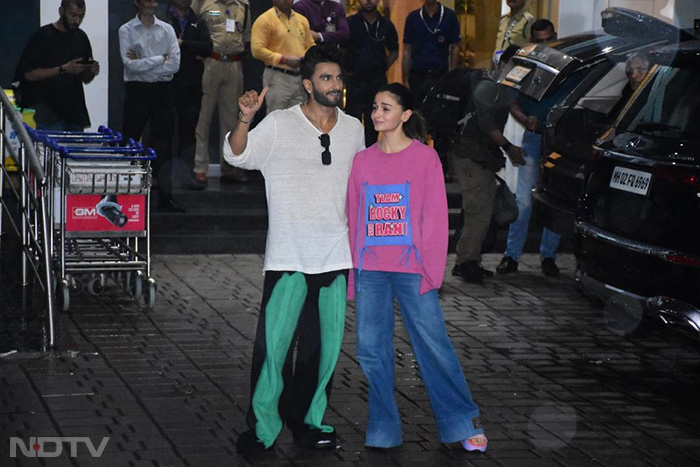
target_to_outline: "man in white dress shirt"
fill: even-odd
[[[172,156],[170,147],[173,135],[174,119],[174,109],[171,82],[180,65],[180,50],[174,30],[169,24],[154,17],[158,0],[133,0],[138,14],[119,28],[120,53],[124,66],[124,78],[126,89],[123,116],[123,137],[140,140],[147,123],[150,123],[149,145],[156,150],[157,158],[153,164],[154,178],[157,182],[158,194],[158,209],[162,211],[181,212],[185,211],[172,198]]]

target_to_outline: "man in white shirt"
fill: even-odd
[[[322,423],[331,387],[331,381],[342,343],[347,292],[347,274],[352,265],[345,208],[348,179],[354,155],[363,148],[364,133],[360,121],[341,112],[343,83],[339,52],[334,46],[313,46],[301,61],[300,70],[308,100],[303,104],[272,112],[249,134],[248,129],[269,88],[265,88],[261,94],[250,90],[239,99],[239,120],[224,142],[224,157],[232,166],[260,170],[265,178],[269,215],[269,226],[264,267],[265,279],[251,372],[251,401],[247,419],[250,430],[240,435],[236,447],[240,453],[260,452],[272,447],[284,424],[292,430],[295,445],[309,449],[333,449],[337,445],[334,429]]]
[[[154,177],[157,181],[158,195],[158,209],[162,211],[185,212],[172,198],[172,161],[171,146],[174,123],[174,105],[171,82],[180,65],[180,51],[178,41],[173,28],[167,23],[155,17],[158,0],[134,0],[137,16],[119,28],[120,53],[124,68],[124,79],[126,87],[123,116],[123,137],[137,140],[141,138],[146,124],[150,122],[149,144],[156,150],[157,157],[153,164]]]

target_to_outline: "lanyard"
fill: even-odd
[[[429,27],[426,22],[423,15],[423,8],[420,9],[419,14],[427,30],[433,35],[439,32],[440,30],[439,28],[443,19],[444,13],[444,7],[441,3],[440,6],[440,15],[438,23],[434,30]]]
[[[370,34],[370,29],[366,20],[363,18],[362,20],[366,30],[369,36],[373,41],[378,43],[383,41],[385,40],[385,36],[379,37],[378,33],[380,24],[379,18],[376,19],[376,27],[374,32],[374,36],[371,32]]]

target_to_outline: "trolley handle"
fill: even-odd
[[[83,143],[94,144],[98,143],[107,144],[118,144],[122,142],[123,138],[121,134],[118,133],[112,136],[100,135],[93,136],[87,135],[80,137],[66,137],[59,135],[44,135],[58,142],[69,144],[78,144]]]
[[[119,144],[123,139],[122,134],[104,126],[100,126],[96,133],[61,131],[54,131],[38,130],[32,129],[25,124],[30,134],[34,140],[41,141],[44,136],[62,142],[87,143],[92,143]]]
[[[137,151],[133,151],[129,148],[98,148],[101,149],[112,149],[112,151],[103,151],[99,152],[91,151],[79,151],[86,148],[70,148],[58,147],[57,150],[62,158],[74,160],[114,161],[150,161],[156,159],[156,153],[152,148],[148,148]]]
[[[63,146],[51,138],[44,136],[42,139],[45,145],[53,151],[58,153],[61,157],[76,160],[98,160],[127,161],[137,161],[152,160],[156,158],[155,151],[149,148],[145,150],[140,143],[136,143],[131,147],[69,147]]]
[[[140,154],[144,152],[144,146],[140,143],[136,143],[131,140],[131,146],[118,146],[114,147],[110,146],[104,146],[92,147],[88,146],[58,145],[58,149],[64,149],[71,154],[85,154],[89,153],[98,154],[123,154],[125,155]]]

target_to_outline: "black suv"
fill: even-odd
[[[575,250],[578,266],[577,277],[585,288],[604,299],[625,300],[626,309],[657,318],[664,322],[700,338],[700,41],[696,40],[662,47],[650,55],[654,65],[611,129],[600,138],[588,163],[577,218],[577,238]]]
[[[539,100],[556,93],[565,81],[575,80],[566,87],[572,90],[559,98],[549,112],[545,124],[544,143],[540,181],[533,194],[533,218],[547,228],[565,237],[573,237],[576,205],[581,193],[585,160],[590,156],[593,143],[613,121],[615,116],[611,114],[621,96],[628,81],[625,71],[625,60],[631,52],[644,51],[693,37],[668,24],[649,16],[623,8],[608,8],[601,13],[603,30],[564,38],[545,45],[529,45],[520,50],[511,60],[502,74],[501,83],[514,87],[524,94]]]

